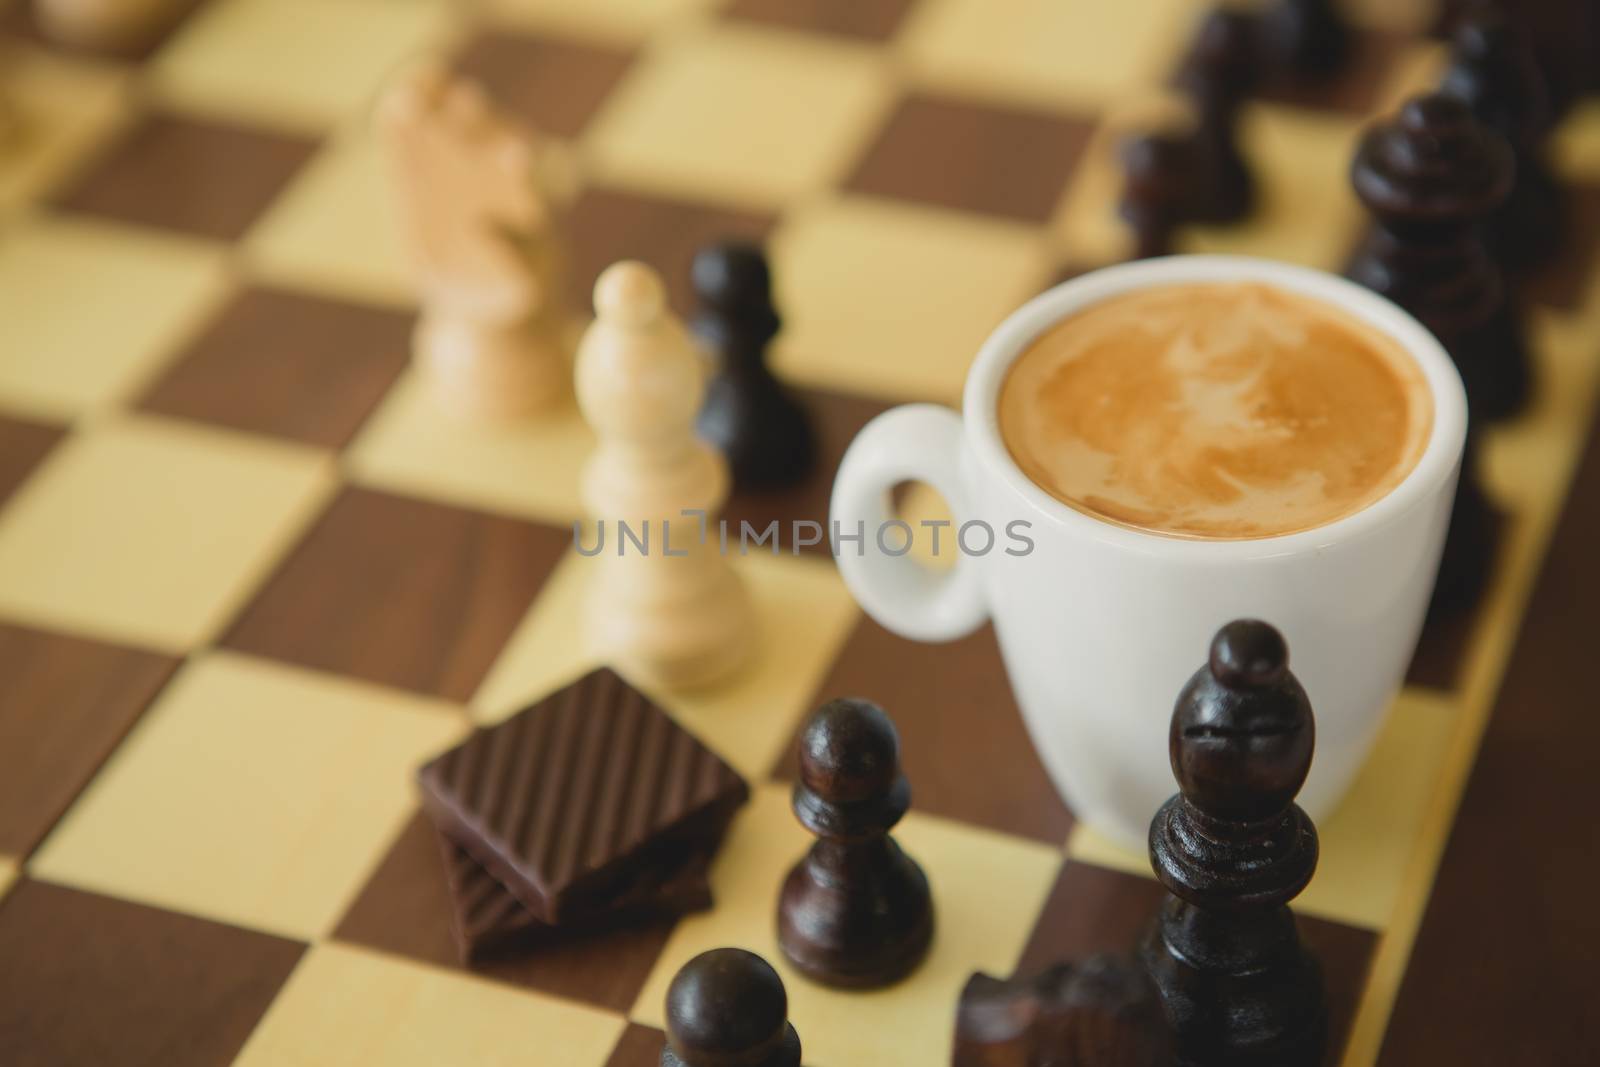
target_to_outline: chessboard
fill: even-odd
[[[824,553],[786,550],[738,559],[760,621],[756,661],[728,685],[658,700],[749,780],[753,791],[711,868],[715,908],[680,920],[587,938],[469,971],[456,960],[441,860],[413,782],[423,761],[592,667],[574,623],[590,563],[572,548],[587,430],[570,408],[508,427],[468,423],[438,411],[407,366],[414,302],[369,117],[390,73],[420,56],[442,56],[567,150],[578,182],[568,224],[576,294],[621,257],[655,264],[687,313],[687,259],[701,242],[732,235],[766,242],[785,324],[772,359],[812,412],[824,458],[810,484],[775,496],[734,496],[729,519],[824,519],[831,473],[851,435],[885,407],[912,399],[957,403],[967,362],[1003,315],[1060,279],[1128,256],[1115,152],[1121,133],[1161,108],[1201,7],[1192,0],[478,0],[208,0],[137,58],[96,58],[46,44],[19,3],[0,13],[0,86],[14,118],[0,157],[0,887],[0,1058],[10,1065],[513,1065],[640,1067],[657,1063],[665,986],[681,963],[710,946],[743,945],[779,965],[813,1067],[923,1067],[948,1061],[957,992],[974,969],[1001,976],[1131,944],[1162,896],[1146,862],[1075,823],[1032,752],[989,630],[945,646],[913,644],[864,617]],[[1322,866],[1295,908],[1326,973],[1342,1064],[1580,1063],[1594,1054],[1595,862],[1588,811],[1596,748],[1592,613],[1600,588],[1600,442],[1591,431],[1600,349],[1600,106],[1583,104],[1555,134],[1554,158],[1576,212],[1569,250],[1530,290],[1538,389],[1530,410],[1484,438],[1483,475],[1500,515],[1494,570],[1474,611],[1432,623],[1382,738],[1349,797],[1322,825]],[[915,805],[896,833],[931,877],[940,924],[930,959],[906,983],[868,995],[827,991],[783,968],[775,941],[776,886],[810,840],[789,811],[793,739],[806,712],[835,694],[874,699],[897,721]],[[1346,174],[1363,124],[1438,78],[1442,48],[1423,33],[1428,4],[1361,2],[1355,60],[1335,82],[1252,101],[1243,125],[1262,205],[1244,224],[1183,230],[1179,249],[1257,254],[1339,271],[1363,229]]]

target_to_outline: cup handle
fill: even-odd
[[[833,488],[831,510],[835,531],[866,531],[860,542],[835,546],[838,567],[850,592],[871,617],[892,631],[912,639],[933,642],[954,640],[975,631],[989,616],[976,561],[960,552],[957,530],[970,513],[962,480],[963,425],[958,413],[933,403],[898,407],[876,417],[862,429],[843,456]],[[949,549],[957,554],[955,567],[939,573],[906,557],[879,551],[876,533],[892,520],[891,490],[903,481],[927,482],[942,494],[954,515],[954,526],[948,532]]]

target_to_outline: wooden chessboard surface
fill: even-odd
[[[412,300],[366,116],[382,80],[414,56],[442,53],[571,150],[582,179],[569,227],[579,293],[608,261],[637,256],[665,271],[681,311],[690,250],[730,233],[768,240],[786,324],[773,360],[809,403],[824,439],[824,469],[799,491],[731,502],[729,518],[823,518],[831,470],[854,431],[885,406],[914,398],[956,402],[967,362],[1002,315],[1055,280],[1127,255],[1111,152],[1119,130],[1157,108],[1199,8],[1193,0],[479,0],[208,0],[144,56],[122,62],[68,54],[41,43],[19,4],[0,15],[0,82],[21,130],[0,155],[0,883],[0,1056],[10,1066],[84,1064],[642,1067],[656,1063],[667,980],[696,951],[734,943],[775,961],[775,887],[808,840],[787,809],[790,744],[803,713],[830,694],[865,694],[896,716],[916,803],[899,836],[933,882],[940,932],[928,963],[903,986],[863,996],[824,991],[785,971],[792,1013],[812,1067],[927,1067],[947,1060],[956,991],[974,968],[1001,975],[1131,943],[1161,895],[1145,864],[1074,823],[1031,751],[988,630],[946,647],[906,643],[863,617],[825,556],[800,552],[740,559],[762,626],[756,663],[728,686],[663,703],[751,780],[754,794],[714,865],[715,910],[466,972],[455,961],[440,860],[411,781],[423,759],[591,666],[572,625],[589,564],[570,547],[587,432],[571,409],[509,429],[460,423],[437,412],[407,369]],[[1558,132],[1557,159],[1578,208],[1571,251],[1534,289],[1539,393],[1529,414],[1489,436],[1483,456],[1503,535],[1488,594],[1473,615],[1433,627],[1369,766],[1322,832],[1323,866],[1297,907],[1326,968],[1343,1064],[1579,1063],[1594,1053],[1595,867],[1588,802],[1600,734],[1593,691],[1593,601],[1600,592],[1600,449],[1590,431],[1600,346],[1600,107],[1588,105]],[[1422,3],[1368,0],[1352,72],[1335,84],[1252,103],[1244,133],[1265,194],[1260,215],[1242,226],[1185,231],[1183,249],[1256,253],[1338,270],[1361,228],[1344,176],[1356,131],[1440,69]]]

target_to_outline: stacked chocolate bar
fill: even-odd
[[[748,786],[738,774],[653,702],[609,669],[600,669],[543,698],[496,726],[478,730],[460,745],[423,766],[418,775],[424,807],[439,832],[462,957],[467,963],[528,949],[553,939],[706,908],[712,903],[707,870],[736,810],[749,798]]]

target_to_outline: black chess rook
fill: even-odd
[[[1077,963],[1060,963],[1038,974],[1004,981],[979,973],[971,976],[960,997],[951,1067],[1169,1067],[1174,1063],[1171,1034],[1152,980],[1135,963],[1118,957],[1094,956]]]
[[[814,713],[802,734],[793,806],[799,821],[819,839],[788,875],[782,887],[778,908],[779,941],[784,954],[798,970],[820,983],[849,989],[890,985],[913,971],[925,956],[933,935],[933,910],[928,881],[920,867],[904,853],[889,833],[910,807],[910,787],[900,767],[898,735],[884,711],[863,700],[833,700]]]
[[[1179,1063],[1188,1067],[1308,1067],[1321,1062],[1327,1035],[1321,968],[1302,945],[1289,902],[1308,885],[1318,861],[1318,838],[1309,817],[1293,801],[1311,768],[1315,722],[1308,697],[1288,666],[1288,650],[1280,633],[1264,622],[1240,619],[1223,627],[1213,640],[1208,661],[1188,682],[1176,702],[1169,734],[1169,756],[1181,791],[1161,808],[1150,825],[1149,845],[1153,870],[1170,894],[1142,944],[1141,956],[1160,993],[1174,1031]]]
[[[743,949],[720,948],[699,954],[682,967],[671,982],[666,997],[667,1042],[660,1055],[659,1067],[801,1067],[801,1042],[795,1029],[787,1020],[787,994],[779,975],[763,958]]]

